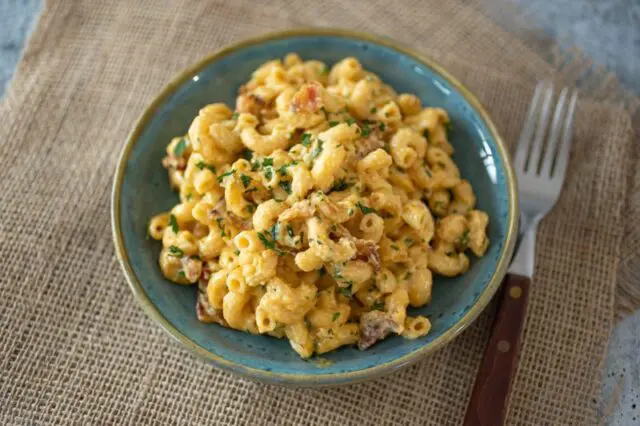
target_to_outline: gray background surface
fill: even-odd
[[[518,3],[535,20],[535,24],[566,46],[579,46],[596,61],[616,73],[628,89],[640,96],[640,0],[511,0]],[[601,414],[608,416],[607,424],[619,426],[640,425],[640,311],[617,325],[611,339],[603,376],[603,400],[599,402]],[[31,31],[42,6],[42,0],[0,0],[0,97],[14,72],[26,39]]]

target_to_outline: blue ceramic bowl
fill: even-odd
[[[115,173],[112,204],[113,233],[117,255],[133,292],[147,314],[172,336],[192,351],[222,368],[249,378],[272,383],[303,386],[337,385],[373,379],[415,362],[448,343],[473,321],[487,305],[500,285],[513,249],[516,236],[517,200],[514,178],[505,147],[488,115],[479,102],[465,87],[434,62],[385,38],[338,30],[302,29],[271,34],[239,43],[206,58],[181,74],[161,92],[137,122],[125,145]],[[397,91],[417,94],[424,104],[442,107],[448,111],[453,124],[451,141],[456,149],[454,158],[464,178],[471,180],[478,199],[478,207],[490,215],[489,236],[492,242],[485,257],[472,260],[470,270],[463,276],[451,279],[435,277],[432,304],[409,313],[429,316],[432,322],[432,331],[428,336],[415,340],[406,340],[397,336],[390,337],[366,351],[345,347],[323,356],[320,360],[302,361],[286,341],[264,336],[257,336],[197,321],[194,311],[196,288],[175,285],[164,279],[158,265],[160,243],[146,238],[148,220],[153,215],[170,209],[179,200],[169,187],[166,172],[160,164],[167,144],[174,135],[183,135],[200,108],[209,103],[222,102],[233,105],[237,89],[259,65],[271,59],[284,57],[288,52],[297,52],[304,58],[318,59],[332,64],[347,56],[357,57],[365,68],[374,72]]]

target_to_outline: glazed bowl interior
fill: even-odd
[[[389,41],[365,35],[326,30],[305,30],[276,34],[242,43],[207,58],[181,75],[165,89],[140,118],[125,147],[115,176],[113,204],[114,237],[118,254],[133,291],[147,313],[167,331],[190,349],[220,366],[251,378],[277,383],[299,385],[334,385],[374,378],[415,361],[450,341],[481,312],[495,292],[505,271],[513,247],[516,212],[514,181],[502,142],[486,114],[474,97],[437,65],[413,55]],[[290,347],[288,341],[245,333],[198,321],[194,311],[196,286],[178,286],[164,279],[157,264],[161,243],[147,238],[146,227],[150,217],[173,207],[178,201],[177,195],[169,188],[167,174],[160,163],[171,138],[185,133],[199,109],[210,103],[223,102],[233,106],[238,88],[250,78],[252,71],[268,60],[284,57],[288,52],[296,52],[306,59],[316,59],[332,64],[348,56],[356,57],[366,69],[376,73],[399,93],[406,92],[418,95],[424,105],[442,107],[448,111],[453,125],[450,139],[455,149],[454,159],[464,177],[471,182],[478,199],[477,207],[490,215],[488,233],[491,243],[485,257],[472,259],[468,273],[456,278],[435,277],[432,303],[422,308],[409,310],[410,315],[424,314],[432,320],[432,331],[427,337],[407,341],[399,336],[390,337],[365,351],[344,347],[310,362],[302,360]]]

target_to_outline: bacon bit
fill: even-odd
[[[309,200],[303,200],[295,203],[289,208],[283,212],[279,216],[279,221],[284,222],[289,222],[293,220],[300,219],[306,219],[312,217],[316,211],[315,206],[312,205]]]
[[[372,311],[361,314],[360,323],[360,338],[358,342],[358,347],[360,350],[364,350],[368,348],[378,341],[383,339],[390,333],[398,330],[398,325],[389,317],[387,313],[379,311]]]
[[[384,143],[374,132],[372,134],[362,141],[356,145],[356,149],[355,153],[358,160],[362,159],[372,152],[376,150],[384,147]]]
[[[358,239],[354,239],[355,244],[358,255],[363,257],[369,264],[371,264],[375,272],[379,272],[381,265],[380,255],[377,246],[373,241],[367,240]]]
[[[168,155],[162,159],[162,164],[164,168],[170,169],[174,169],[182,171],[186,169],[186,165],[187,161],[182,157],[177,157],[172,155]]]
[[[248,113],[253,115],[259,117],[261,111],[265,105],[265,101],[257,95],[253,94],[242,94],[236,98],[236,111],[240,113]]]
[[[322,85],[314,81],[301,86],[300,88],[293,97],[291,105],[291,109],[293,112],[304,113],[317,113],[322,105],[321,90]]]
[[[196,313],[198,320],[204,323],[216,323],[223,326],[227,327],[228,326],[222,315],[222,310],[218,310],[212,307],[209,302],[207,295],[203,292],[198,292],[196,304]]]

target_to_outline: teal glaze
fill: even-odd
[[[113,215],[119,215],[122,240],[131,272],[141,284],[141,290],[166,321],[195,344],[200,355],[210,353],[228,362],[215,362],[225,368],[249,377],[276,383],[307,385],[332,385],[364,380],[387,372],[375,371],[374,367],[391,363],[430,344],[443,335],[462,328],[461,319],[478,301],[493,275],[499,259],[505,256],[509,224],[510,210],[515,204],[508,187],[508,167],[488,126],[481,116],[447,79],[417,59],[392,48],[348,35],[319,34],[315,35],[295,35],[279,40],[265,40],[258,44],[241,46],[202,66],[175,86],[148,111],[148,120],[141,121],[137,137],[125,161],[117,209]],[[456,150],[454,158],[464,178],[471,180],[478,199],[478,207],[490,215],[489,235],[491,244],[485,257],[478,259],[472,257],[471,268],[464,276],[451,279],[436,277],[434,281],[433,301],[429,306],[410,310],[409,315],[423,314],[431,319],[433,328],[428,336],[413,341],[393,336],[364,351],[346,347],[322,356],[323,362],[307,362],[300,359],[285,340],[253,335],[197,321],[194,311],[196,287],[174,285],[163,278],[157,263],[161,243],[146,238],[147,222],[153,215],[169,210],[179,199],[169,187],[166,172],[161,165],[166,146],[172,137],[184,134],[200,108],[209,103],[222,102],[234,106],[237,89],[259,65],[274,58],[282,58],[287,52],[297,52],[305,59],[319,59],[331,65],[346,56],[355,56],[367,69],[376,73],[399,93],[406,92],[417,94],[425,105],[443,107],[449,112],[453,127],[451,141]],[[303,375],[305,379],[296,381],[291,377]],[[396,366],[407,364],[403,358]]]

